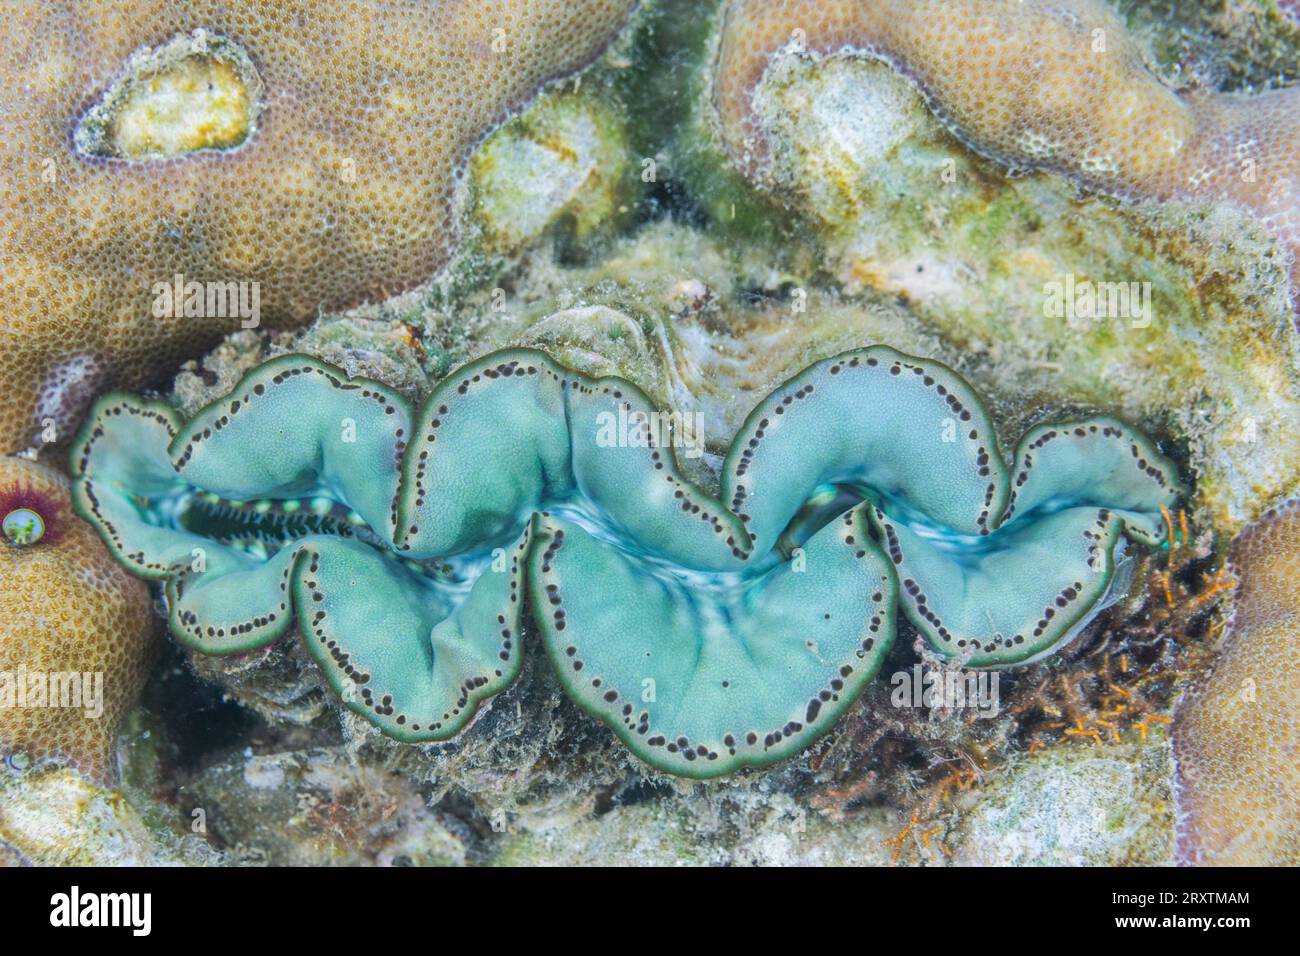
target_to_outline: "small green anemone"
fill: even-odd
[[[0,489],[0,528],[8,544],[18,547],[28,547],[40,544],[47,546],[55,544],[60,540],[65,527],[62,503],[52,495],[36,489],[29,484],[15,484]]]
[[[20,508],[9,511],[3,518],[3,529],[5,536],[12,544],[20,546],[32,545],[40,541],[45,533],[45,522],[37,512],[28,508]]]

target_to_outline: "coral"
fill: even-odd
[[[19,755],[30,765],[48,760],[72,764],[92,780],[107,781],[116,776],[113,743],[124,715],[134,706],[151,665],[156,645],[155,624],[148,589],[114,562],[90,526],[73,514],[66,479],[49,468],[19,458],[0,458],[0,500],[13,499],[38,510],[45,536],[22,544],[0,543],[0,754]]]
[[[4,865],[6,851],[13,854],[16,864],[44,866],[151,866],[188,864],[201,865],[221,862],[220,856],[192,837],[184,840],[152,832],[135,808],[117,791],[104,789],[69,769],[54,769],[17,775],[0,769],[0,865]]]
[[[891,849],[890,862],[898,864],[909,846],[915,846],[921,859],[934,858],[940,853],[947,859],[952,855],[945,843],[941,842],[940,835],[948,828],[944,822],[934,822],[935,816],[951,796],[967,791],[982,777],[980,771],[945,764],[947,772],[930,789],[929,796],[914,809],[899,832],[883,842]],[[821,801],[813,801],[825,808],[827,794],[823,794]],[[851,799],[856,795],[851,787],[846,795]]]
[[[1239,579],[1229,628],[1211,674],[1190,689],[1175,714],[1174,735],[1178,774],[1179,860],[1186,863],[1230,865],[1295,864],[1300,861],[1300,784],[1296,768],[1296,741],[1300,734],[1294,705],[1300,680],[1297,651],[1300,633],[1300,500],[1290,500],[1267,513],[1233,540],[1229,553],[1229,569]]]
[[[664,420],[635,385],[571,372],[540,352],[520,349],[490,354],[447,376],[417,414],[391,389],[297,354],[261,365],[186,423],[166,404],[113,394],[99,401],[72,450],[76,505],[124,565],[144,578],[165,579],[172,634],[203,654],[230,654],[263,647],[298,624],[307,648],[348,707],[400,741],[444,740],[465,728],[480,703],[512,682],[520,668],[523,613],[526,606],[568,692],[650,764],[686,776],[711,776],[795,754],[834,722],[875,672],[892,638],[899,585],[905,612],[938,652],[974,666],[1005,666],[1046,654],[1068,641],[1105,605],[1126,538],[1156,544],[1165,535],[1159,512],[1181,493],[1172,467],[1144,437],[1111,418],[1036,427],[1024,437],[1008,470],[986,410],[966,383],[944,366],[876,345],[820,362],[776,389],[749,414],[722,465],[720,499],[681,476],[676,456],[700,453],[690,421]]]
[[[451,223],[455,252],[412,281],[283,314],[262,282],[260,328],[239,330],[198,361],[153,363],[148,382],[127,377],[104,347],[137,316],[117,313],[92,343],[64,321],[68,349],[25,359],[38,393],[18,444],[70,442],[94,399],[120,385],[149,398],[163,420],[156,433],[120,413],[83,474],[130,557],[172,566],[154,570],[154,614],[177,616],[163,661],[118,734],[121,793],[159,841],[211,847],[215,863],[1163,863],[1173,858],[1171,716],[1189,677],[1210,667],[1233,597],[1226,542],[1272,503],[1300,488],[1300,330],[1292,323],[1288,249],[1239,203],[1177,198],[1151,203],[1052,163],[1037,168],[989,153],[900,60],[826,44],[804,28],[762,59],[746,105],[747,157],[724,138],[713,94],[730,0],[651,0],[582,76],[543,90],[449,166],[452,218],[413,216],[406,235],[428,242]],[[774,439],[833,460],[838,433],[765,430],[747,473],[746,556],[709,569],[613,519],[668,516],[635,469],[613,458],[608,494],[593,498],[578,480],[589,474],[573,453],[588,427],[539,388],[522,414],[500,378],[458,394],[460,367],[505,348],[576,386],[614,379],[677,429],[657,449],[692,503],[729,527],[738,456],[757,437],[754,415],[815,384],[780,415],[817,414],[833,388],[809,368],[875,341],[925,359],[905,360],[967,382],[976,432],[997,432],[987,465],[930,467],[955,502],[977,502],[980,476],[1010,495],[1020,438],[1047,422],[1093,424],[1132,461],[1127,438],[1169,487],[1150,476],[1133,534],[1102,533],[1100,578],[1070,576],[1053,595],[1052,570],[1089,565],[1082,536],[1071,552],[1052,509],[992,508],[989,534],[961,534],[953,517],[881,489],[879,473],[846,484],[809,485]],[[108,230],[57,194],[66,158],[171,187],[187,167],[220,171],[252,160],[269,134],[297,122],[297,78],[274,80],[254,35],[168,12],[86,65],[55,152],[0,168],[0,202],[39,171],[50,214]],[[1137,54],[1141,91],[1163,86],[1177,102],[1252,95],[1300,80],[1300,34],[1280,0],[1026,0],[1017,21],[1103,10],[1109,53]],[[111,826],[131,809],[78,776],[0,752],[0,863],[170,861],[135,826]],[[402,52],[440,41],[418,35],[355,51],[349,37],[366,28],[340,7],[337,28],[300,23],[305,81],[319,82],[315,59],[382,73],[374,97],[322,106],[310,141],[279,178],[352,175],[356,129],[397,125],[387,96],[421,84]],[[825,559],[851,534],[896,580],[870,681],[842,625],[859,583],[837,588]],[[436,388],[453,417],[441,417],[419,535],[446,540],[400,553],[376,481],[402,493]],[[40,552],[79,524],[66,499],[50,504],[23,481],[0,502],[0,551]],[[842,404],[872,447],[935,433],[938,420],[867,389]],[[1031,494],[1077,498],[1093,467],[1122,478],[1083,444],[1045,445]],[[307,387],[315,372],[229,411],[266,369],[320,362],[345,389]],[[452,18],[467,5],[357,0],[376,23]],[[934,67],[954,78],[1018,55],[1018,21],[969,59]],[[335,257],[343,281],[365,262],[395,262],[412,251],[386,237]],[[176,253],[224,214],[213,193],[173,225]],[[891,691],[952,678],[992,696],[951,703]],[[2,262],[7,291],[48,300],[68,288]],[[357,160],[351,199],[395,170],[387,146]],[[191,317],[187,358],[207,350],[235,322]],[[806,724],[815,683],[844,659],[855,671]],[[179,475],[170,430],[212,427]],[[964,0],[935,9],[936,35],[975,7]],[[731,647],[777,648],[741,675]],[[255,12],[291,20],[316,9],[297,0]],[[726,747],[734,726],[754,727],[754,752]],[[441,110],[414,104],[401,121],[436,126]],[[846,2],[786,4],[815,16],[850,9]],[[1011,77],[1052,86],[1062,64]],[[321,221],[355,235],[393,222]],[[247,19],[245,1],[195,6]],[[1248,813],[1283,805],[1254,793],[1238,805]],[[1140,311],[1114,313],[1106,287]],[[305,185],[337,205],[334,182]],[[324,458],[303,467],[301,451],[316,443]],[[1271,821],[1242,824],[1252,832],[1283,832]]]
[[[723,141],[742,170],[760,180],[767,176],[770,150],[753,108],[753,96],[773,54],[784,47],[826,53],[848,49],[884,59],[919,86],[933,109],[968,145],[1011,169],[1045,169],[1061,173],[1093,189],[1122,198],[1158,202],[1177,200],[1231,204],[1250,210],[1294,255],[1300,244],[1300,152],[1293,138],[1300,125],[1300,89],[1276,89],[1247,96],[1201,92],[1175,93],[1152,73],[1119,17],[1100,0],[1016,0],[936,2],[834,0],[731,0],[726,9],[718,49],[713,95]],[[1142,135],[1133,136],[1134,123],[1141,123]]]
[[[457,193],[467,155],[478,141],[545,82],[587,64],[619,29],[634,0],[413,3],[367,0],[342,6],[309,0],[277,5],[207,0],[178,6],[157,0],[98,5],[6,1],[0,55],[9,72],[0,92],[0,288],[9,310],[0,334],[0,449],[14,450],[70,433],[93,393],[110,385],[134,387],[245,323],[303,324],[318,312],[383,296],[429,278],[448,256],[457,239]],[[167,301],[176,285],[183,301]]]

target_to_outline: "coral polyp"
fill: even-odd
[[[519,673],[524,629],[535,626],[568,692],[643,759],[668,772],[702,778],[794,755],[828,727],[874,675],[894,636],[897,602],[938,653],[973,667],[1007,666],[1049,653],[1076,635],[1104,604],[1126,539],[1157,544],[1164,535],[1159,513],[1182,493],[1172,465],[1140,434],[1111,418],[1036,428],[1025,437],[1009,469],[983,403],[957,374],[938,363],[876,345],[822,361],[778,388],[751,413],[722,465],[718,496],[682,476],[673,447],[681,437],[633,383],[613,377],[590,378],[527,348],[493,353],[451,373],[416,413],[392,390],[304,356],[287,355],[260,366],[186,423],[169,406],[118,394],[100,399],[72,451],[76,506],[128,570],[165,582],[171,630],[180,642],[206,655],[262,648],[295,627],[344,704],[394,738],[410,742],[444,740],[463,730],[481,702],[509,685]]]

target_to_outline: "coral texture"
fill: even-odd
[[[150,828],[132,804],[118,791],[101,787],[67,768],[52,768],[20,775],[6,774],[0,777],[0,866],[4,866],[9,853],[12,865],[106,867],[171,866],[185,863],[206,864],[221,862],[217,855],[192,838],[181,840]]]
[[[32,762],[52,760],[71,764],[96,781],[107,781],[115,775],[113,746],[120,723],[139,695],[155,652],[155,623],[148,589],[112,560],[93,530],[72,512],[67,480],[49,468],[18,458],[0,458],[0,503],[10,498],[40,512],[46,533],[29,544],[0,543],[0,752]]]
[[[1078,741],[1015,763],[1006,774],[993,775],[973,808],[961,823],[952,860],[958,866],[1109,866],[1168,865],[1172,856],[1172,802],[1169,798],[1169,749],[1163,733],[1153,733],[1148,740],[1115,744],[1102,748]]]
[[[1300,864],[1300,774],[1297,770],[1297,742],[1300,738],[1300,724],[1295,705],[1300,688],[1300,500],[1292,500],[1271,511],[1236,537],[1230,550],[1230,567],[1240,580],[1225,645],[1210,677],[1178,709],[1173,730],[1178,769],[1179,859],[1186,863],[1231,865]]]
[[[281,3],[139,0],[109,4],[3,2],[0,56],[10,73],[0,92],[0,289],[9,308],[0,333],[0,451],[27,447],[52,423],[56,438],[75,427],[94,393],[114,384],[133,388],[248,321],[300,325],[318,312],[383,296],[426,279],[447,259],[457,237],[456,194],[467,154],[482,137],[544,82],[588,63],[619,29],[634,0],[459,0],[431,4],[366,0],[342,5],[308,0]],[[172,302],[160,300],[160,287],[199,283]]]
[[[938,653],[975,667],[1003,667],[1047,654],[1071,638],[1105,605],[1126,540],[1161,541],[1160,511],[1181,495],[1173,467],[1142,436],[1112,418],[1038,427],[1024,436],[1008,469],[984,405],[961,378],[941,364],[875,345],[814,364],[759,403],[732,442],[716,498],[681,475],[676,454],[696,452],[689,421],[665,419],[636,387],[618,378],[589,378],[526,348],[490,354],[448,375],[417,414],[390,389],[297,354],[255,368],[228,394],[185,421],[169,406],[115,393],[100,400],[72,450],[76,504],[122,563],[142,577],[165,579],[172,631],[180,642],[210,655],[262,648],[297,625],[309,650],[347,706],[399,741],[443,740],[465,727],[481,701],[505,688],[520,671],[522,614],[530,613],[568,692],[644,759],[675,774],[711,776],[793,755],[829,726],[874,674],[893,636],[895,599]]]
[[[731,0],[725,12],[712,92],[723,140],[734,160],[751,176],[764,177],[768,149],[751,103],[773,53],[789,46],[825,54],[851,49],[882,58],[916,83],[934,110],[969,146],[1012,168],[1053,170],[1110,195],[1139,200],[1183,200],[1235,204],[1252,212],[1294,255],[1300,244],[1300,88],[1279,89],[1247,96],[1199,92],[1178,95],[1152,73],[1117,15],[1102,0],[830,0]]]

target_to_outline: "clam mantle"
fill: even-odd
[[[978,668],[1014,665],[1051,652],[1073,637],[1105,604],[1126,542],[1160,543],[1160,512],[1182,494],[1174,468],[1143,435],[1110,417],[1035,427],[1006,463],[983,402],[955,372],[936,362],[875,345],[814,364],[760,401],[738,433],[722,465],[717,496],[682,476],[674,453],[675,437],[637,386],[618,378],[590,378],[528,348],[492,353],[450,374],[417,411],[391,389],[301,355],[284,355],[254,369],[227,395],[186,421],[169,405],[118,393],[100,398],[72,450],[75,506],[129,571],[164,582],[170,629],[178,641],[205,654],[255,650],[295,630],[344,704],[393,738],[408,742],[445,740],[465,728],[479,705],[519,676],[524,628],[534,626],[568,693],[645,761],[669,773],[706,778],[792,756],[830,726],[877,671],[895,633],[898,606],[938,653]]]

